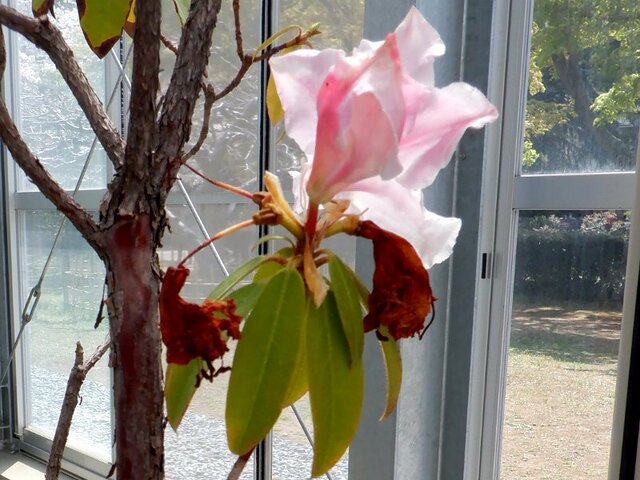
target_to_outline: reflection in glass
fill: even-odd
[[[208,137],[198,154],[190,160],[190,165],[210,177],[253,191],[257,190],[259,142],[260,65],[256,63],[246,74],[239,85],[229,94],[214,104]],[[213,36],[212,52],[209,60],[208,79],[219,94],[233,79],[240,66],[236,49],[232,2],[223,2],[221,12]],[[241,19],[243,47],[247,53],[260,46],[260,1],[256,0],[241,1]],[[209,191],[211,186],[184,168],[181,175],[189,191]],[[201,97],[194,114],[190,145],[195,143],[200,133],[203,116],[203,101]]]
[[[73,364],[76,341],[81,341],[87,359],[108,336],[107,321],[102,322],[98,328],[94,327],[103,292],[104,274],[103,263],[74,229],[69,225],[63,233],[47,271],[40,300],[28,328],[24,345],[28,351],[29,375],[27,382],[31,394],[27,400],[30,416],[27,423],[30,428],[37,428],[52,438],[57,424],[70,370]],[[111,390],[108,360],[106,355],[89,373],[81,389],[82,402],[76,407],[68,445],[96,456],[106,461],[111,461]],[[22,277],[20,292],[22,305],[30,290],[38,281],[62,217],[56,211],[26,211],[19,216],[23,234],[20,262]]]
[[[529,68],[529,81],[522,170],[526,174],[545,173],[620,171],[634,170],[637,132],[640,118],[638,108],[640,96],[640,70],[637,60],[637,47],[640,34],[637,27],[640,4],[634,1],[610,2],[591,2],[567,0],[543,0],[535,2]]]
[[[74,189],[94,138],[94,133],[72,94],[48,56],[28,41],[19,37],[19,83],[18,87],[19,107],[19,128],[26,142],[58,182],[66,189]],[[56,17],[54,21],[75,53],[79,63],[101,100],[105,97],[104,62],[97,59],[88,47],[79,25],[75,1],[63,0],[55,3]],[[106,181],[106,166],[104,153],[99,142],[82,185],[85,188],[103,188]],[[35,191],[35,187],[19,170],[18,185],[20,190]],[[19,0],[17,7],[31,15],[31,1]]]
[[[589,212],[521,212],[518,231],[513,309],[508,367],[501,474],[501,479],[606,479],[613,409],[629,221],[628,213],[612,211]]]

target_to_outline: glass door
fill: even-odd
[[[475,411],[482,421],[478,464],[470,469],[469,478],[496,479],[606,479],[615,394],[626,258],[634,183],[640,92],[628,87],[640,77],[637,61],[631,61],[638,51],[627,42],[636,37],[640,7],[635,2],[596,0],[504,2],[506,22],[502,125],[495,138],[499,160],[495,170],[499,178],[486,206],[493,229],[484,241],[494,269],[480,281],[487,285],[486,324],[479,320],[475,349],[485,363],[475,374],[484,376],[483,397]]]

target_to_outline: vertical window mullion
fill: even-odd
[[[260,191],[264,190],[264,174],[269,169],[272,154],[271,141],[272,133],[266,107],[266,93],[269,76],[268,62],[261,62],[260,67],[260,95],[259,99],[260,105],[258,110],[259,114],[259,150],[258,187]],[[267,480],[272,478],[272,457],[273,449],[271,432],[256,447],[254,458],[255,464],[255,480]],[[261,0],[261,41],[264,41],[273,34],[274,26],[274,8],[277,8],[277,1],[269,0]],[[259,254],[268,254],[268,242],[262,242],[257,249]],[[268,234],[268,225],[259,225],[258,236],[262,237]]]

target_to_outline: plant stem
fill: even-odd
[[[218,187],[245,197],[253,200],[253,195],[252,193],[238,187],[216,180],[211,179],[199,171],[189,165],[185,163],[184,166],[200,177],[212,184]]]
[[[182,260],[178,265],[178,267],[182,266],[194,255],[208,246],[212,243],[217,240],[251,225],[255,225],[253,219],[249,219],[227,228],[217,233],[188,254]]]
[[[308,209],[307,215],[307,219],[305,224],[305,228],[308,238],[311,244],[316,232],[317,223],[318,219],[318,213],[319,207],[317,203],[310,202]]]

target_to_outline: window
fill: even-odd
[[[637,72],[624,60],[630,52],[621,36],[633,32],[631,26],[638,13],[636,4],[618,11],[611,2],[502,2],[496,11],[498,37],[493,54],[496,75],[492,87],[502,102],[502,125],[492,129],[489,149],[498,161],[490,167],[485,183],[485,229],[481,243],[489,274],[478,281],[484,296],[479,299],[478,318],[474,333],[474,386],[471,396],[466,478],[606,478],[608,468],[624,279],[638,129],[638,110],[633,100],[623,105],[619,87]]]
[[[99,258],[11,162],[7,162],[7,184],[9,247],[11,253],[12,331],[22,332],[21,312],[34,313],[22,334],[14,365],[16,398],[14,430],[21,449],[45,459],[58,419],[76,340],[81,342],[87,355],[103,342],[108,332],[106,320],[94,329],[103,292],[104,270]],[[10,74],[5,93],[27,142],[64,188],[77,191],[77,197],[84,207],[96,211],[112,171],[72,95],[47,57],[28,42],[10,34]],[[277,141],[281,134],[260,123],[263,107],[260,94],[264,80],[259,67],[255,67],[233,93],[215,106],[210,134],[201,151],[189,163],[206,175],[252,190],[258,190],[265,167],[279,175],[286,190],[292,188],[287,170],[300,161],[300,154],[290,141]],[[201,387],[177,434],[166,431],[166,477],[172,479],[225,478],[236,458],[227,451],[224,424],[224,404],[227,376]],[[252,216],[255,206],[216,189],[184,168],[166,206],[172,227],[159,254],[162,266],[174,264],[212,234],[229,225]],[[318,21],[327,26],[314,46],[350,49],[362,36],[364,2],[283,1],[274,3],[249,0],[241,4],[245,50],[261,44],[261,38],[290,23],[309,25]],[[83,478],[105,478],[113,462],[112,437],[111,379],[106,357],[94,368],[84,383],[68,443],[65,468]],[[75,0],[56,0],[56,18],[97,91],[118,125],[126,126],[126,102],[132,58],[127,37],[100,62],[89,52],[78,26]],[[271,473],[280,478],[297,478],[312,458],[304,424],[310,425],[309,405],[303,399],[295,412],[285,412],[264,449],[267,459],[254,473],[250,464],[242,477],[271,478]],[[226,274],[249,258],[259,236],[256,228],[219,241],[199,258],[210,255],[214,262],[190,262],[191,275],[182,295],[200,301]],[[231,3],[225,2],[216,30],[209,78],[218,85],[225,85],[237,70]],[[163,33],[177,43],[180,25],[169,15],[163,21]],[[347,457],[331,473],[331,479],[347,479]],[[343,241],[333,246],[353,259],[355,241]],[[263,30],[261,11],[268,7],[273,24]],[[201,109],[194,114],[194,138],[198,134],[202,117]],[[31,1],[16,0],[16,7],[30,14]],[[162,50],[162,61],[168,65],[173,60],[170,51]],[[174,8],[168,0],[165,11]]]

